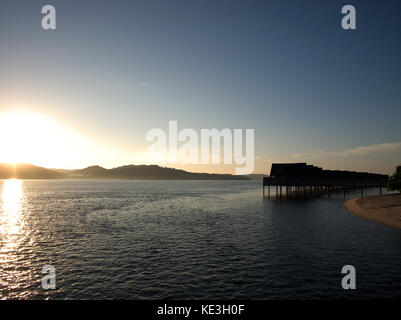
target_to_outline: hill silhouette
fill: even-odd
[[[66,174],[49,169],[28,164],[17,164],[15,165],[2,163],[4,164],[0,164],[0,179],[9,179],[13,178],[20,179],[62,179],[68,177]]]
[[[84,169],[65,171],[70,177],[75,178],[98,179],[121,179],[172,180],[248,180],[248,178],[243,176],[238,176],[227,174],[194,173],[172,168],[162,167],[155,165],[128,165],[110,169],[106,169],[99,166],[92,166]]]
[[[245,176],[239,176],[228,174],[195,173],[177,169],[157,166],[159,165],[130,165],[118,167],[112,169],[108,169],[98,166],[92,166],[82,169],[69,170],[61,169],[49,169],[28,164],[0,164],[0,179],[8,179],[12,178],[21,179],[104,179],[159,180],[248,180],[249,178]]]

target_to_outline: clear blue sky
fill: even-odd
[[[128,151],[142,151],[149,145],[145,140],[146,131],[155,127],[167,129],[168,120],[177,120],[180,128],[255,128],[256,172],[267,172],[271,161],[304,161],[334,169],[366,170],[390,173],[401,158],[401,1],[339,1],[333,0],[295,1],[240,1],[236,0],[184,1],[163,0],[123,1],[17,1],[5,0],[0,2],[0,108],[6,110],[21,106],[45,114],[70,125],[94,139]],[[41,27],[41,7],[46,4],[55,5],[57,12],[57,30],[44,32]],[[344,31],[341,27],[341,7],[346,4],[355,5],[357,13],[357,30]],[[108,167],[136,161],[130,158],[106,163],[99,159],[98,163]],[[82,166],[94,164],[83,160]]]

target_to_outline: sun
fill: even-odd
[[[0,116],[0,127],[1,147],[1,151],[0,156],[3,162],[14,163],[21,162],[23,154],[22,151],[22,147],[25,147],[24,135],[29,128],[26,127],[27,123],[30,126],[26,118],[18,113],[14,112],[15,113],[7,113]]]
[[[74,127],[72,123],[66,123],[54,119],[42,113],[27,111],[14,111],[0,112],[0,163],[16,164],[21,163],[30,164],[47,168],[70,169],[74,169],[86,167],[92,165],[101,165],[106,167],[110,167],[125,164],[126,162],[135,163],[139,163],[143,162],[144,157],[142,153],[128,147],[122,149],[116,146],[104,143],[102,138],[109,133],[104,131],[95,135],[92,133],[88,135]]]
[[[0,158],[2,162],[14,163],[31,162],[39,152],[44,152],[44,148],[48,145],[48,138],[51,134],[53,129],[51,121],[43,116],[39,114],[27,112],[9,112],[0,115],[0,126],[1,148]]]
[[[12,112],[0,113],[0,163],[9,163],[13,164],[20,163],[26,163],[48,167],[68,167],[69,164],[74,165],[74,160],[78,159],[84,150],[88,148],[88,144],[83,136],[79,135],[68,127],[40,113],[18,111],[20,112]]]

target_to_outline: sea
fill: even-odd
[[[401,298],[401,230],[356,217],[343,210],[344,194],[340,192],[311,199],[277,199],[272,188],[271,198],[263,197],[261,181],[134,181],[54,180],[0,180],[0,299],[116,299],[133,300],[156,299],[245,299],[278,300],[394,299]],[[354,266],[356,276],[356,289],[345,290],[342,286],[343,266]],[[360,190],[349,190],[345,198],[360,197]],[[365,190],[365,195],[378,194],[378,189]]]

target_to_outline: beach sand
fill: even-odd
[[[401,229],[401,194],[389,194],[391,195],[376,196],[366,197],[362,199],[357,198],[348,200],[344,202],[344,208],[349,212],[359,217],[363,218]]]

